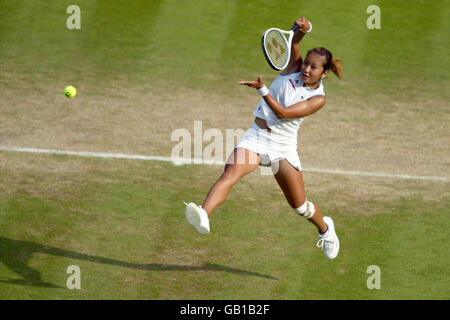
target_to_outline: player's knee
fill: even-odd
[[[310,219],[312,218],[315,212],[315,207],[314,203],[311,202],[306,199],[304,203],[299,207],[298,208],[294,208],[294,211],[301,216],[306,217],[304,218]]]

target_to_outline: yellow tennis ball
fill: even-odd
[[[75,88],[76,87],[71,86],[67,86],[64,91],[64,93],[66,97],[71,98],[75,97],[75,96],[77,92]]]

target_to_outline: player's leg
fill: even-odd
[[[186,218],[191,225],[193,225],[197,232],[201,234],[207,234],[210,232],[209,217],[208,217],[211,212],[225,200],[231,187],[244,176],[257,168],[260,161],[259,155],[247,149],[241,148],[235,148],[233,152],[230,156],[225,166],[225,169],[222,175],[212,187],[208,193],[206,198],[202,206],[198,206],[193,202],[186,204],[185,213]]]
[[[202,206],[208,214],[211,214],[214,209],[222,203],[224,202],[232,186],[241,179],[241,178],[255,170],[258,166],[260,162],[260,158],[258,154],[245,148],[235,148],[233,152],[228,159],[223,173],[207,194],[206,198]]]
[[[300,208],[303,204],[306,208],[308,205],[304,185],[302,173],[291,165],[287,160],[280,160],[277,172],[274,176],[276,180],[283,192],[290,206],[294,209]],[[314,214],[307,219],[315,225],[320,233],[326,232],[327,226],[323,220],[323,218],[319,208],[314,203],[314,208],[310,208],[310,213],[314,209]],[[305,213],[307,216],[312,214]]]
[[[332,259],[336,257],[339,251],[339,241],[334,229],[334,221],[329,217],[323,217],[317,205],[307,199],[303,181],[302,173],[291,165],[287,160],[280,160],[278,164],[278,169],[274,176],[282,190],[288,202],[295,212],[306,218],[317,227],[320,238],[316,246],[323,248],[325,256],[330,259]]]

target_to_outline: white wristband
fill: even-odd
[[[257,89],[258,93],[263,97],[269,94],[269,91],[265,85],[263,85],[263,87],[259,89]]]
[[[312,28],[312,23],[309,21],[308,21],[310,25],[310,29],[307,31],[303,31],[303,30],[301,31],[305,34],[311,32]]]

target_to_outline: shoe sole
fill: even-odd
[[[206,234],[210,231],[200,225],[201,219],[199,211],[198,213],[198,208],[193,204],[188,204],[186,207],[185,211],[185,215],[188,222],[195,228],[197,232],[201,234]]]
[[[327,218],[326,220],[327,224],[330,229],[331,232],[332,230],[334,234],[336,239],[337,247],[337,252],[335,256],[331,257],[327,257],[327,258],[332,259],[336,258],[338,254],[340,249],[340,245],[339,240],[336,233],[334,225],[334,221],[329,217],[325,217]]]

